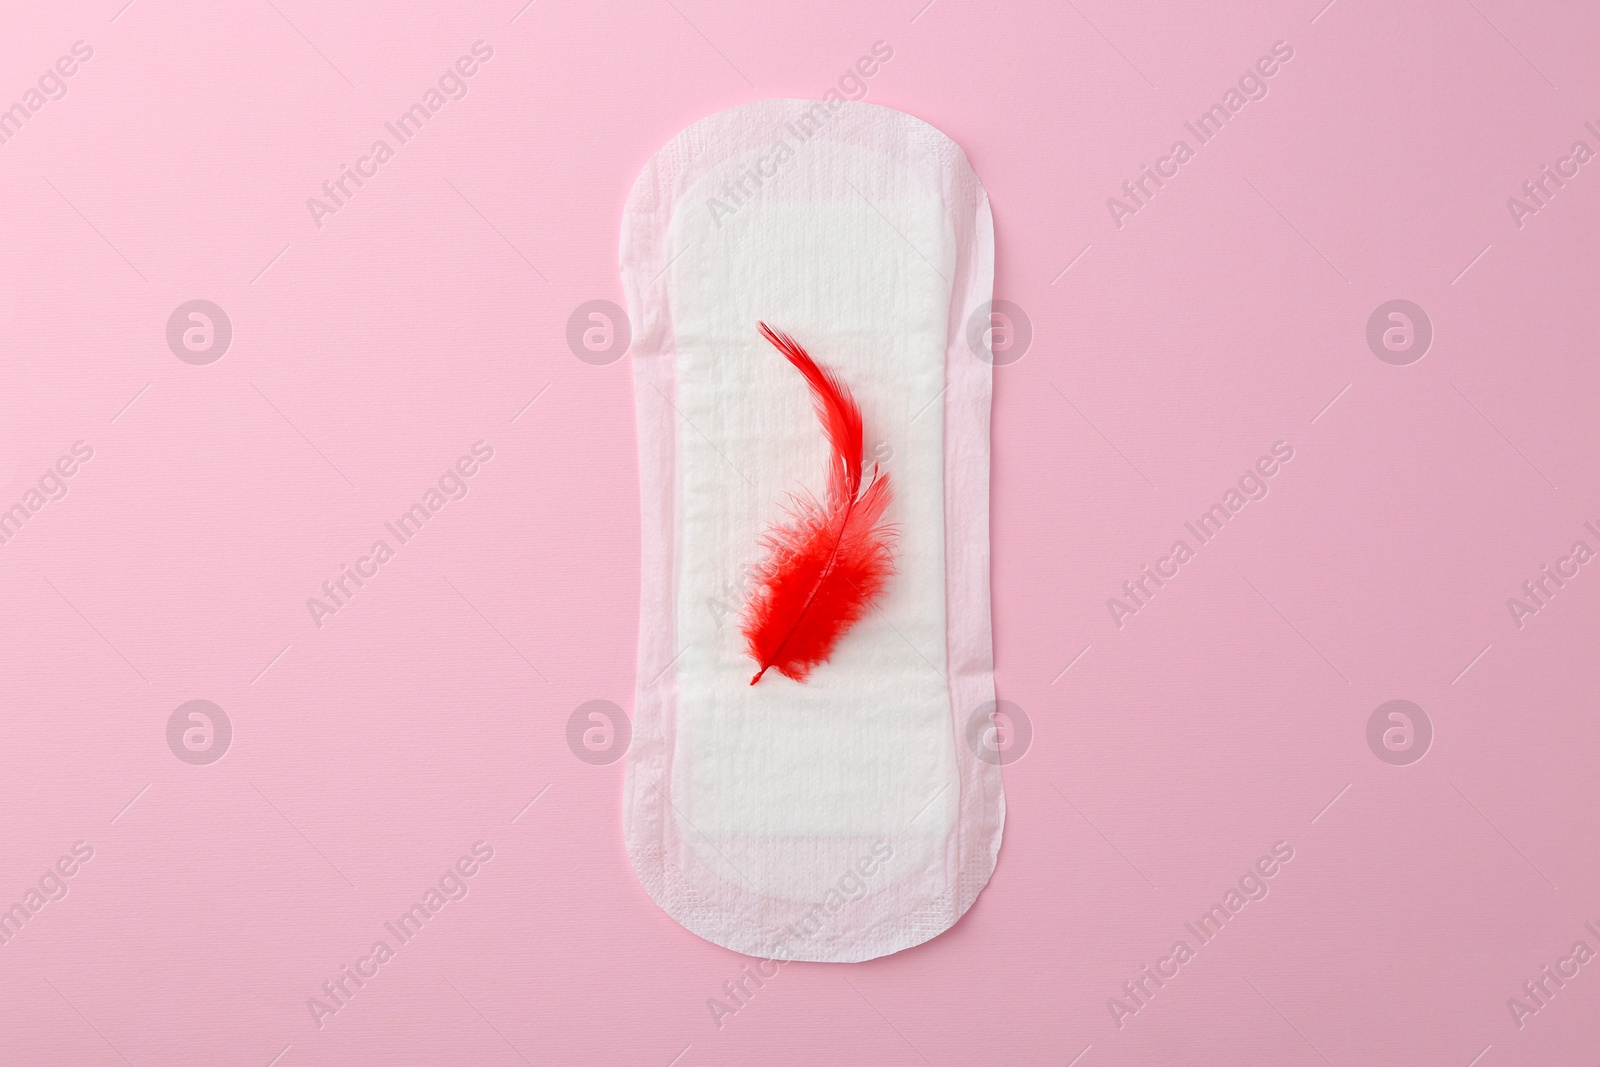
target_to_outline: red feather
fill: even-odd
[[[832,448],[826,502],[820,503],[808,494],[797,497],[791,523],[771,527],[761,539],[769,554],[756,571],[756,588],[744,611],[742,630],[749,652],[760,668],[750,683],[754,686],[769,668],[802,683],[814,667],[828,660],[841,636],[864,616],[893,573],[892,529],[879,523],[891,499],[888,475],[874,467],[872,479],[863,487],[863,429],[861,412],[850,391],[831,370],[820,366],[791,338],[760,323],[761,332],[809,382],[817,414]]]

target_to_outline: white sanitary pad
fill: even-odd
[[[988,536],[990,365],[969,349],[967,325],[992,297],[992,223],[986,195],[958,146],[927,123],[865,102],[769,100],[729,110],[688,127],[650,159],[632,190],[623,219],[620,263],[630,311],[641,468],[643,584],[637,695],[623,810],[628,853],[646,891],[680,924],[717,944],[758,957],[840,962],[870,959],[918,944],[948,929],[971,905],[994,868],[1005,811],[999,765],[968,742],[971,721],[993,707]],[[896,572],[878,606],[844,635],[831,658],[800,684],[772,671],[755,687],[739,624],[748,566],[761,559],[760,537],[797,491],[824,492],[829,451],[804,380],[758,333],[759,320],[788,333],[847,384],[863,409],[868,457],[891,475],[894,499],[885,518],[898,527]]]

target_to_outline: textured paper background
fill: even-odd
[[[0,147],[0,470],[8,509],[82,439],[94,455],[0,550],[1,619],[0,903],[18,902],[81,839],[94,854],[0,951],[0,1061],[9,1064],[1017,1063],[1562,1064],[1587,1062],[1600,1038],[1600,975],[1590,963],[1518,1030],[1505,1003],[1600,924],[1595,828],[1597,578],[1589,564],[1519,629],[1506,602],[1600,523],[1594,285],[1599,163],[1590,161],[1519,228],[1506,202],[1600,125],[1597,16],[1574,5],[1493,0],[1174,5],[1143,2],[734,5],[708,2],[367,5],[68,1],[6,9],[0,47],[0,107],[17,101],[81,39],[95,54]],[[627,702],[633,686],[639,541],[629,367],[574,358],[567,322],[585,301],[615,300],[618,212],[642,161],[693,119],[749,99],[825,94],[880,40],[894,56],[845,90],[928,119],[965,147],[995,206],[998,295],[1026,310],[1032,348],[996,375],[993,525],[997,686],[1032,724],[1032,747],[1006,770],[1008,829],[996,876],[966,919],[925,947],[855,968],[790,964],[716,1028],[707,1007],[745,962],[686,933],[649,903],[628,868],[618,833],[621,763],[588,764],[568,746],[568,719],[588,700]],[[319,1031],[305,1005],[481,839],[494,858]],[[1105,606],[1279,440],[1295,457],[1120,630]],[[1106,1006],[1281,839],[1295,858],[1119,1030]],[[305,604],[482,439],[495,455],[319,630]],[[305,205],[481,39],[494,56],[318,230]],[[1294,56],[1119,229],[1106,206],[1280,40]],[[1434,728],[1426,758],[1398,767],[1368,749],[1367,719],[1392,698],[1419,704]],[[1396,367],[1368,348],[1368,317],[1395,298],[1425,308],[1435,336],[1421,361]],[[168,717],[196,698],[224,708],[234,734],[222,760],[194,766],[168,749]],[[195,298],[224,308],[234,336],[220,361],[190,365],[167,346],[168,316]]]

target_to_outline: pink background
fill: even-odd
[[[8,1064],[1081,1064],[1576,1064],[1600,1044],[1600,962],[1591,961],[1519,1029],[1505,1002],[1600,923],[1595,823],[1600,576],[1588,565],[1519,629],[1506,601],[1600,522],[1594,247],[1600,231],[1600,164],[1592,161],[1519,229],[1505,201],[1600,123],[1600,15],[1569,4],[1473,0],[1415,3],[983,3],[484,2],[335,6],[295,0],[69,0],[7,13],[0,41],[0,108],[18,100],[79,39],[95,54],[0,150],[0,509],[16,504],[79,439],[94,455],[1,549],[4,747],[0,789],[0,908],[21,900],[78,840],[94,855],[0,950],[0,1062]],[[867,99],[924,117],[964,146],[994,202],[997,290],[1032,319],[1032,349],[996,374],[992,531],[997,687],[1033,724],[1032,749],[1005,769],[1009,821],[996,875],[964,921],[925,946],[860,966],[790,964],[717,1028],[706,1005],[748,962],[675,926],[636,885],[620,840],[621,763],[583,763],[566,743],[568,717],[587,700],[631,701],[637,628],[638,507],[629,365],[575,359],[565,325],[582,302],[621,299],[615,254],[621,203],[644,159],[695,118],[763,96],[820,97],[881,39],[895,55],[865,82]],[[1105,605],[1278,440],[1295,458],[1121,629]],[[305,604],[480,439],[495,457],[320,630]],[[480,839],[495,853],[440,913],[319,1030],[306,1005]],[[479,39],[494,57],[319,230],[305,205]],[[1107,1004],[1279,840],[1295,858],[1120,1029]],[[1105,205],[1280,40],[1295,56],[1120,229]],[[176,359],[164,336],[172,310],[193,298],[220,304],[235,330],[224,357],[204,367]],[[1367,348],[1367,317],[1392,298],[1419,303],[1436,333],[1424,359],[1393,367]],[[1420,704],[1435,732],[1425,759],[1395,767],[1367,748],[1368,716],[1397,697]],[[168,749],[167,719],[194,698],[218,703],[235,730],[223,759],[197,767]]]

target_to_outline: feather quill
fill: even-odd
[[[818,365],[796,341],[762,322],[760,332],[807,379],[815,409],[831,447],[827,494],[823,502],[804,492],[796,497],[789,523],[770,526],[761,540],[768,556],[755,568],[756,587],[743,614],[742,631],[750,655],[760,667],[750,684],[755,685],[770,668],[803,683],[813,668],[829,659],[840,638],[861,618],[883,591],[894,571],[893,530],[880,522],[892,498],[888,475],[874,466],[871,478],[863,481],[863,418],[853,395],[832,370]]]

